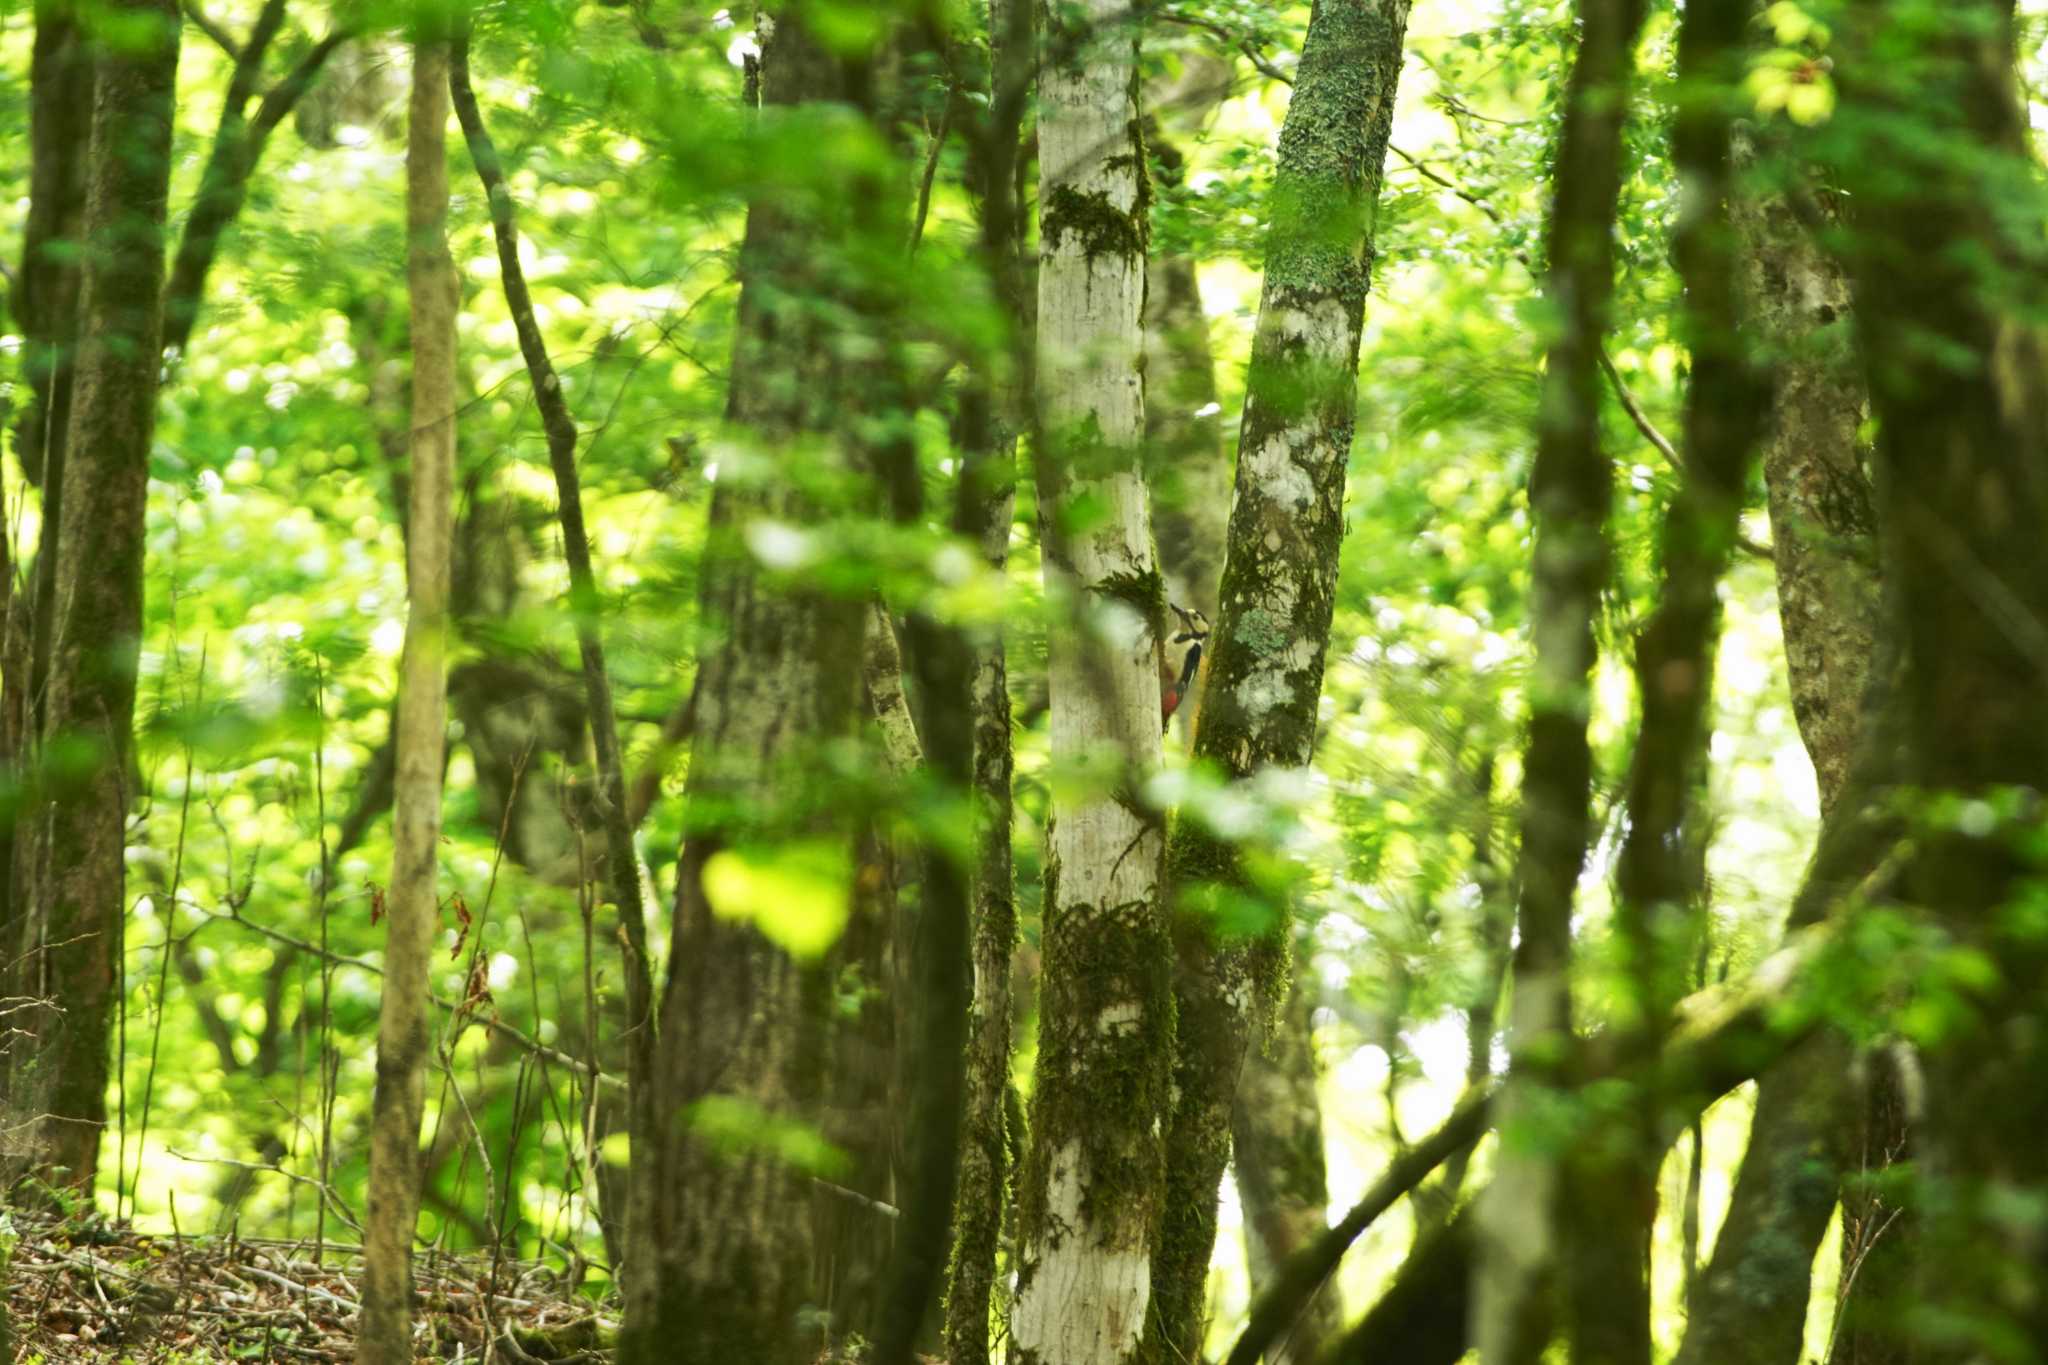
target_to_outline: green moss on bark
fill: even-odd
[[[1047,1224],[1048,1162],[1070,1143],[1078,1143],[1082,1162],[1081,1213],[1090,1224],[1110,1215],[1127,1226],[1141,1226],[1156,1214],[1164,1153],[1159,1134],[1105,1120],[1105,1116],[1162,1113],[1167,1108],[1175,1007],[1165,966],[1169,955],[1166,926],[1156,904],[1140,901],[1112,907],[1070,906],[1059,909],[1046,934],[1047,1005],[1044,1011],[1037,1082],[1030,1117],[1034,1138],[1023,1174],[1019,1227],[1028,1243],[1058,1235]]]
[[[1053,250],[1071,236],[1079,239],[1085,256],[1091,261],[1103,255],[1135,259],[1143,256],[1147,242],[1142,194],[1139,207],[1133,211],[1120,210],[1105,193],[1083,191],[1064,184],[1049,189],[1041,217],[1041,234],[1046,250]],[[1139,167],[1139,184],[1146,183]]]

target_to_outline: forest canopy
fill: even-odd
[[[759,0],[34,0],[1,16],[0,366],[0,1362],[440,1359],[1010,1365],[2043,1362],[2048,1352],[2048,176],[2048,11],[2011,0]]]

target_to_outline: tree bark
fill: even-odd
[[[1529,493],[1536,530],[1531,612],[1535,654],[1529,685],[1531,717],[1525,758],[1517,947],[1514,955],[1510,1079],[1500,1104],[1501,1145],[1496,1174],[1477,1209],[1478,1268],[1472,1298],[1474,1336],[1484,1365],[1533,1365],[1549,1341],[1551,1280],[1558,1255],[1557,1161],[1537,1127],[1548,1095],[1564,1084],[1573,1035],[1569,981],[1572,907],[1590,833],[1588,803],[1593,761],[1587,735],[1595,618],[1608,573],[1607,517],[1612,496],[1609,465],[1600,447],[1600,356],[1612,290],[1614,220],[1620,184],[1623,130],[1643,0],[1581,0],[1581,41],[1570,78],[1556,162],[1545,295],[1561,313],[1548,351],[1536,455]]]
[[[1146,305],[1147,462],[1162,573],[1169,601],[1216,618],[1231,506],[1232,459],[1225,447],[1214,360],[1195,258],[1155,246],[1148,256]],[[1254,1021],[1231,1118],[1234,1169],[1245,1215],[1245,1244],[1253,1293],[1262,1293],[1282,1265],[1324,1229],[1328,1202],[1317,1064],[1311,1030],[1315,991],[1305,970],[1291,975],[1288,997],[1271,1021]],[[1170,136],[1197,133],[1231,91],[1231,63],[1214,57],[1183,54],[1184,69],[1171,87],[1147,87],[1148,150],[1164,181],[1177,183],[1185,160]],[[1315,1360],[1340,1326],[1340,1306],[1334,1293],[1315,1296],[1291,1332],[1280,1360]],[[1204,672],[1174,717],[1190,739],[1198,728]]]
[[[1822,249],[1787,197],[1737,202],[1735,220],[1743,245],[1739,271],[1758,347],[1775,361],[1777,385],[1763,447],[1782,629],[1795,716],[1816,772],[1823,815],[1839,812],[1866,731],[1879,589],[1871,494],[1858,435],[1868,397],[1847,333],[1853,315],[1848,278]],[[1851,1055],[1844,1040],[1824,1036],[1804,1045],[1761,1078],[1750,1136],[1720,1234],[1691,1303],[1679,1365],[1740,1359],[1793,1365],[1801,1352],[1814,1257],[1834,1209],[1836,1177],[1845,1169],[1842,1141],[1851,1106]]]
[[[972,959],[973,991],[969,1017],[960,1163],[945,1307],[944,1342],[951,1365],[987,1365],[999,1246],[1011,1192],[1011,1152],[1024,1136],[1011,1130],[1007,1106],[1013,1006],[1011,986],[1017,931],[1012,850],[1012,720],[1005,640],[998,629],[978,649],[972,682],[974,802],[976,809]],[[1007,353],[985,357],[962,403],[962,463],[953,530],[976,545],[992,572],[1005,572],[1015,509],[1017,442],[1028,414],[1032,307],[1023,260],[1024,221],[1015,188],[1033,71],[1034,0],[992,0],[989,10],[991,66],[989,113],[970,131],[970,188],[980,200],[980,252],[999,301],[1018,329]]]
[[[1135,100],[1136,36],[1122,0],[1087,0],[1046,11],[1039,109],[1041,207],[1037,358],[1040,439],[1036,443],[1046,597],[1067,619],[1050,632],[1051,757],[1055,768],[1089,781],[1087,790],[1055,792],[1047,858],[1038,1075],[1018,1202],[1019,1279],[1011,1323],[1015,1365],[1124,1365],[1137,1357],[1152,1299],[1152,1255],[1162,1205],[1173,1018],[1162,880],[1163,828],[1134,796],[1138,782],[1159,761],[1162,730],[1156,654],[1165,612],[1138,452],[1144,429],[1140,331],[1149,196]],[[1067,527],[1076,507],[1102,509],[1077,531]]]
[[[29,208],[23,227],[22,269],[10,301],[23,337],[23,371],[31,390],[15,426],[15,451],[30,484],[41,484],[52,453],[62,451],[69,414],[83,257],[70,250],[83,241],[94,71],[92,57],[71,0],[37,0],[29,92],[30,166]]]
[[[44,1115],[35,1132],[33,1162],[49,1181],[92,1191],[110,1072],[110,1033],[125,909],[124,836],[131,797],[132,734],[142,621],[146,491],[159,381],[156,361],[179,20],[175,4],[132,0],[105,17],[120,21],[121,44],[97,47],[83,225],[87,252],[79,306],[73,405],[63,445],[73,451],[61,519],[39,556],[39,572],[54,580],[48,676],[40,738],[47,794],[30,816],[38,828],[18,851],[39,862],[29,880],[27,991],[54,1006],[55,1014],[9,1082],[15,1093],[37,1095]]]
[[[700,601],[701,619],[721,624],[722,636],[700,661],[685,835],[678,860],[670,970],[660,1008],[660,1049],[656,1059],[656,1141],[632,1154],[635,1197],[653,1202],[651,1225],[627,1250],[646,1270],[628,1275],[620,1365],[799,1364],[816,1354],[799,1317],[810,1291],[810,1185],[779,1153],[754,1144],[725,1151],[701,1120],[721,1113],[779,1120],[805,1115],[822,1088],[823,1015],[829,982],[748,920],[715,914],[703,877],[708,863],[734,848],[852,838],[831,812],[806,809],[791,772],[816,761],[815,747],[847,732],[856,712],[862,613],[855,599],[770,581],[744,544],[753,524],[813,525],[822,513],[812,500],[771,473],[719,479],[713,495]],[[840,310],[790,309],[782,300],[845,290],[836,262],[847,224],[835,211],[813,220],[798,196],[763,197],[750,204],[740,256],[741,294],[727,416],[767,443],[828,438],[861,409],[833,322]],[[764,127],[797,105],[844,100],[851,93],[849,67],[823,50],[792,6],[763,15],[759,83]]]
[[[1410,8],[1406,0],[1320,0],[1312,12],[1292,100],[1280,137],[1260,313],[1254,340],[1223,577],[1195,755],[1237,781],[1263,770],[1301,770],[1311,761],[1343,528],[1343,492],[1356,418],[1356,370],[1379,196]],[[1168,1144],[1167,1217],[1152,1270],[1157,1306],[1148,1336],[1152,1359],[1172,1362],[1201,1355],[1207,1274],[1214,1243],[1218,1185],[1230,1152],[1231,1113],[1256,999],[1284,992],[1288,918],[1283,906],[1272,929],[1253,941],[1232,940],[1197,910],[1175,919],[1176,1097]],[[1177,883],[1194,893],[1239,879],[1235,849],[1190,819],[1177,824],[1169,864]]]
[[[1861,0],[1845,14],[1840,114],[1857,143],[1840,164],[1857,220],[1846,248],[1878,425],[1876,498],[1887,573],[1885,628],[1901,649],[1902,679],[1894,696],[1905,786],[1957,805],[1954,819],[1924,805],[1902,891],[1958,949],[1996,967],[1982,990],[1930,987],[1950,1017],[1926,1039],[1927,1121],[1918,1184],[1927,1198],[1920,1308],[1953,1330],[1919,1343],[1916,1360],[2023,1357],[2048,1337],[2048,1301],[2033,1290],[2048,1264],[2036,1220],[2010,1215],[2048,1191],[2048,1108],[2038,1079],[2048,1064],[2048,948],[2037,922],[2039,859],[2022,850],[2038,828],[2038,792],[2048,788],[2048,728],[2040,725],[2040,699],[2048,682],[2048,500],[2048,333],[2039,325],[2037,244],[2047,216],[2025,106],[2017,96],[2014,7],[2009,0],[1972,0],[1931,10],[1887,0]]]
[[[407,148],[407,276],[412,344],[407,557],[408,606],[397,719],[392,872],[386,895],[387,932],[371,1128],[363,1294],[356,1359],[359,1365],[400,1365],[413,1359],[411,1249],[420,1196],[420,1137],[428,1047],[428,970],[439,919],[438,878],[446,704],[456,406],[456,322],[459,283],[445,233],[449,194],[445,143],[450,44],[446,30],[422,15],[415,37]]]
[[[1696,797],[1704,781],[1715,653],[1721,622],[1718,592],[1738,531],[1739,513],[1770,390],[1742,341],[1735,235],[1730,222],[1732,94],[1751,8],[1746,0],[1690,0],[1677,39],[1678,108],[1673,135],[1673,164],[1681,189],[1673,248],[1684,293],[1680,324],[1692,358],[1684,416],[1682,481],[1663,519],[1659,599],[1635,643],[1635,673],[1641,711],[1627,788],[1628,829],[1617,860],[1618,926],[1633,1001],[1614,1031],[1622,1055],[1657,1056],[1671,1008],[1685,994],[1706,934]],[[1569,1335],[1573,1360],[1590,1365],[1650,1365],[1649,1263],[1659,1168],[1674,1129],[1654,1095],[1627,1100],[1631,1113],[1598,1112],[1570,1160]]]
[[[1250,1285],[1255,1298],[1275,1284],[1288,1262],[1327,1230],[1328,1194],[1323,1118],[1318,1092],[1319,1067],[1313,1033],[1315,982],[1305,962],[1290,974],[1288,995],[1269,1027],[1256,1027],[1251,1036],[1231,1115],[1232,1161],[1244,1214]],[[1328,1289],[1311,1296],[1271,1357],[1271,1365],[1291,1365],[1318,1360],[1342,1329],[1340,1296]]]
[[[25,588],[18,588],[11,563],[3,590],[7,616],[0,646],[0,756],[13,780],[22,781],[39,753],[61,510],[61,480],[52,485],[44,470],[59,471],[72,397],[82,255],[71,250],[83,241],[93,82],[92,54],[68,0],[42,0],[37,5],[28,97],[30,185],[20,273],[9,298],[23,344],[21,371],[28,388],[14,427],[14,451],[28,484],[43,484],[43,550],[31,564]],[[34,820],[17,813],[0,825],[0,994],[26,998],[38,990],[38,918],[34,913]],[[32,1060],[17,1047],[0,1042],[1,1124],[15,1129],[42,1111],[40,1089],[30,1089]],[[11,1186],[21,1169],[10,1153],[0,1152],[0,1186]]]

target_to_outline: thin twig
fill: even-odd
[[[377,963],[338,952],[323,951],[318,944],[247,920],[238,913],[224,913],[200,908],[195,911],[203,921],[219,923],[230,923],[337,965],[355,968],[380,977],[385,973],[383,967]],[[583,1061],[542,1043],[492,1015],[472,1015],[473,1020],[526,1050],[584,1076],[592,1074],[589,1066]],[[428,999],[437,1007],[452,1014],[462,1010],[464,1005],[430,993]],[[625,1081],[608,1073],[598,1073],[600,1084],[623,1088]]]
[[[1272,62],[1252,38],[1235,32],[1219,22],[1187,14],[1168,12],[1161,10],[1151,16],[1157,19],[1206,32],[1232,47],[1247,58],[1256,70],[1268,78],[1291,88],[1295,84],[1292,76]]]
[[[930,147],[923,170],[908,247],[909,254],[915,255],[921,242],[928,215],[936,173],[950,130],[954,102],[948,98],[936,130],[931,135]]]

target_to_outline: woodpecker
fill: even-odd
[[[1209,634],[1209,622],[1203,613],[1168,604],[1180,621],[1181,629],[1160,652],[1162,723],[1169,721],[1189,694],[1200,667],[1204,647]],[[1178,671],[1173,666],[1173,656],[1183,646],[1186,651],[1180,655]]]

